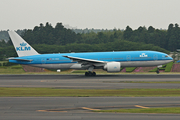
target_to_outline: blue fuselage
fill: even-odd
[[[51,54],[45,54],[29,56],[19,57],[15,58],[17,59],[22,59],[31,60],[29,61],[23,61],[13,60],[9,60],[9,62],[11,62],[19,64],[25,64],[34,66],[39,67],[60,69],[62,68],[72,68],[76,69],[76,67],[72,67],[73,64],[77,64],[79,63],[75,62],[68,58],[64,57],[65,56],[78,57],[78,58],[94,60],[100,61],[111,62],[121,62],[121,66],[124,67],[134,67],[153,66],[162,65],[172,61],[173,59],[165,53],[153,51],[124,51],[120,52],[99,52],[79,53],[71,53]],[[78,66],[77,65],[77,69],[79,69],[82,67]]]

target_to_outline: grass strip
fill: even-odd
[[[111,96],[134,97],[148,97],[152,96],[156,97],[175,96],[180,96],[180,89],[120,89],[116,90],[104,89],[103,90],[99,89],[64,89],[46,88],[0,88],[0,97],[51,97],[68,97],[66,96],[73,97],[95,97]]]
[[[169,62],[171,63],[168,63],[165,69],[165,72],[170,72],[173,65],[173,62]]]
[[[149,108],[145,109],[141,108],[133,109],[123,109],[109,110],[94,110],[94,112],[111,112],[126,113],[167,113],[180,114],[180,107],[171,107],[167,108]]]
[[[126,72],[133,72],[136,68],[137,67],[126,67]]]

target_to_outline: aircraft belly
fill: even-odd
[[[81,69],[82,67],[82,65],[80,64],[74,64],[69,67],[72,69]]]
[[[156,66],[165,64],[170,62],[173,60],[156,60],[154,61],[131,61],[121,62],[121,67],[143,67]],[[54,69],[86,69],[89,67],[87,66],[82,67],[81,64],[75,63],[66,63],[64,64],[31,64],[31,66],[43,68]]]
[[[77,63],[71,63],[67,64],[31,64],[31,66],[43,68],[54,69],[80,69],[80,66],[78,65],[75,64]]]

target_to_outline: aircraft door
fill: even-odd
[[[126,56],[127,61],[131,61],[131,56],[129,55]]]
[[[162,55],[162,59],[165,59],[166,58],[165,55]]]
[[[158,55],[156,54],[154,54],[153,58],[155,59],[153,60],[158,60]]]
[[[42,64],[45,64],[46,62],[46,58],[42,58],[41,61]]]

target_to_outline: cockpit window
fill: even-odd
[[[167,54],[165,57],[169,57]]]

